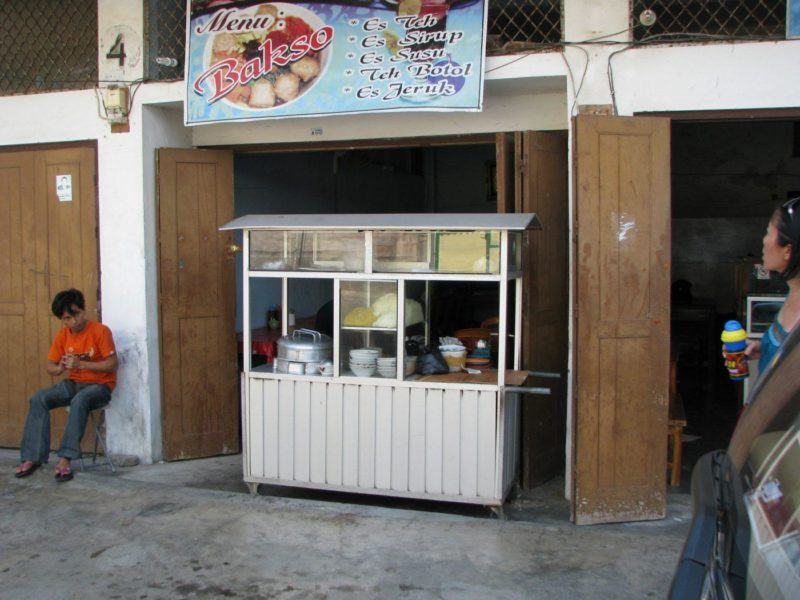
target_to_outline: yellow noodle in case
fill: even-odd
[[[375,322],[376,316],[370,308],[364,307],[357,307],[350,311],[344,318],[344,326],[359,327],[369,327]]]

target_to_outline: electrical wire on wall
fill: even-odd
[[[562,51],[560,55],[566,67],[573,90],[573,101],[569,111],[570,117],[574,116],[574,112],[577,104],[578,98],[584,82],[588,69],[590,58],[588,51],[579,45],[573,46],[582,52],[583,52],[585,59],[583,71],[578,85],[576,89],[573,72],[565,53]]]
[[[127,117],[131,113],[134,103],[135,96],[145,79],[140,78],[133,80],[106,80],[98,81],[94,87],[97,103],[98,118],[111,123],[119,122],[120,117],[127,123]],[[103,90],[111,90],[120,86],[125,87],[130,87],[130,93],[125,95],[125,106],[120,110],[120,114],[112,116],[111,111],[107,105],[103,95]],[[104,83],[109,84],[103,88],[98,84]]]
[[[636,23],[631,27],[616,32],[610,33],[580,41],[567,41],[542,44],[538,47],[525,52],[507,62],[487,70],[486,74],[509,66],[534,54],[540,53],[548,47],[557,47],[561,49],[560,55],[564,63],[573,92],[573,101],[569,111],[570,116],[574,116],[579,96],[582,89],[591,59],[589,53],[583,46],[588,45],[603,45],[626,44],[630,42],[624,41],[606,40],[610,38],[629,33],[640,24]],[[568,47],[574,47],[582,52],[585,60],[579,82],[576,87],[574,72],[563,50]]]

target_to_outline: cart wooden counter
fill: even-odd
[[[259,483],[351,492],[495,505],[501,505],[516,480],[518,468],[520,398],[518,394],[506,393],[505,387],[523,385],[528,373],[519,371],[522,279],[519,251],[521,239],[513,234],[540,226],[533,214],[427,215],[301,215],[242,217],[224,227],[244,230],[244,282],[267,276],[281,281],[284,334],[287,330],[290,278],[329,278],[333,280],[334,347],[334,376],[276,374],[271,365],[253,368],[247,355],[242,376],[244,478],[253,492]],[[397,301],[395,318],[384,319],[381,327],[349,327],[344,324],[348,303],[360,297],[348,289],[365,289],[367,307],[373,284],[391,287],[397,298],[408,298],[409,282],[458,281],[496,281],[498,290],[499,313],[497,370],[487,369],[478,374],[405,375],[403,361],[398,360],[396,377],[356,377],[348,370],[347,349],[361,345],[383,347],[384,355],[404,356],[407,301]],[[301,232],[314,239],[309,244],[318,254],[326,241],[312,234],[340,228],[346,235],[356,231],[364,236],[363,260],[355,265],[352,249],[337,267],[328,254],[312,274],[302,256],[293,263],[291,233]],[[495,232],[496,248],[486,248],[485,259],[472,261],[484,271],[461,273],[443,272],[448,257],[441,250],[454,241],[435,237],[439,233]],[[411,271],[406,260],[395,270],[377,250],[381,232],[425,233],[425,243],[419,243],[422,256]],[[266,253],[264,240],[257,241],[261,254],[252,250],[255,239],[262,231],[284,234],[279,257]],[[244,348],[250,347],[251,313],[250,285],[244,285]],[[514,325],[513,351],[505,351],[509,320]],[[467,238],[456,239],[461,254],[471,241]],[[425,305],[425,331],[428,336],[428,311]],[[419,264],[428,265],[428,270],[420,273]],[[278,269],[279,263],[294,267]],[[516,283],[510,294],[509,281]],[[428,296],[419,296],[423,305]]]

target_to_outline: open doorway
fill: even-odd
[[[676,368],[676,393],[687,423],[683,436],[683,474],[688,475],[697,459],[710,450],[726,447],[747,393],[757,375],[753,372],[747,384],[730,380],[721,357],[720,334],[726,321],[734,319],[742,323],[751,338],[764,331],[762,320],[769,326],[786,291],[785,284],[760,270],[762,240],[768,220],[775,206],[800,190],[800,123],[791,121],[748,121],[674,122],[672,128],[672,261],[671,358]],[[748,320],[748,307],[759,297],[763,298],[762,314]],[[684,476],[682,486],[688,486],[688,477]]]
[[[425,145],[322,150],[297,148],[291,150],[245,151],[234,153],[234,205],[235,215],[301,213],[491,213],[507,211],[536,212],[546,223],[544,231],[524,242],[525,275],[522,350],[522,366],[526,369],[561,373],[563,379],[534,382],[552,388],[552,396],[523,406],[522,487],[530,488],[563,472],[564,451],[567,321],[567,173],[566,136],[562,133],[495,134],[465,143],[429,143]],[[274,342],[283,326],[276,316],[283,301],[288,305],[287,330],[303,327],[325,332],[332,330],[331,313],[333,291],[329,282],[306,278],[303,291],[290,290],[284,301],[277,286],[268,299],[264,289],[250,295],[251,336],[253,367],[270,361],[276,352]],[[477,284],[467,284],[464,290],[430,288],[431,310],[429,339],[484,329],[496,330],[499,306],[485,300],[497,297]],[[242,299],[241,255],[237,259],[237,299]],[[237,332],[242,336],[242,317],[237,315]],[[489,352],[496,354],[496,344],[489,343]]]
[[[523,482],[545,481],[563,469],[567,319],[567,152],[564,132],[518,132],[439,138],[334,143],[324,146],[278,145],[220,150],[159,148],[159,291],[163,397],[169,399],[163,412],[165,456],[171,460],[237,451],[239,438],[239,407],[236,401],[236,332],[242,334],[242,317],[236,313],[246,299],[242,284],[242,239],[232,231],[218,231],[230,218],[247,214],[442,213],[535,212],[548,224],[542,232],[519,245],[524,265],[522,368],[562,373],[549,398],[522,408]],[[306,326],[322,329],[332,286],[307,272],[301,285],[260,290],[258,307],[250,296],[251,326],[271,336],[258,352],[273,348],[284,328]],[[469,315],[461,327],[492,325],[487,315],[497,318],[500,308],[484,305],[480,290],[473,289],[456,298],[460,314]],[[314,246],[296,256],[313,256],[313,261],[364,261],[366,257],[341,251],[346,240],[316,234]],[[454,261],[495,261],[500,254],[496,238],[490,235],[481,254],[449,248]],[[188,318],[209,328],[209,337],[183,335]],[[418,245],[406,244],[395,249],[413,262]],[[452,312],[442,310],[441,329],[453,329]],[[465,236],[443,234],[436,243],[458,244]],[[186,446],[185,439],[213,440],[202,447]],[[419,302],[413,289],[406,288],[407,300]],[[238,353],[243,356],[245,342],[241,334]],[[261,262],[272,260],[264,247]],[[541,348],[546,339],[548,352],[532,350]],[[257,283],[270,288],[267,277]],[[358,318],[348,312],[339,318]]]

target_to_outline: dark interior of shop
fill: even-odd
[[[687,423],[683,433],[683,487],[688,486],[692,466],[701,455],[711,450],[727,446],[743,402],[745,391],[743,383],[730,379],[721,356],[721,332],[727,320],[736,319],[747,329],[749,298],[785,294],[786,288],[779,278],[756,272],[755,265],[761,263],[762,239],[773,208],[800,191],[800,123],[781,121],[742,121],[738,122],[694,122],[674,123],[672,129],[672,283],[671,360],[675,368],[671,391],[671,408],[682,408]],[[750,389],[755,377],[751,374]]]

